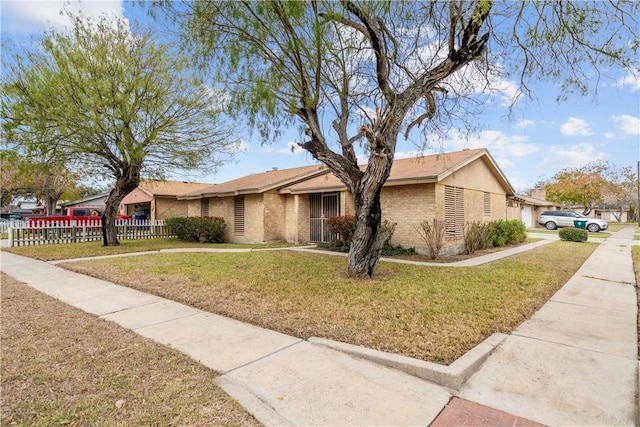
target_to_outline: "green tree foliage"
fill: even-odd
[[[619,168],[603,160],[597,160],[579,168],[569,167],[558,172],[544,185],[547,199],[564,206],[577,205],[583,207],[583,214],[587,215],[594,209],[608,200],[622,201],[625,187],[633,184],[633,175],[628,168]]]
[[[122,198],[138,186],[141,175],[164,176],[168,171],[215,167],[224,154],[232,153],[236,143],[230,137],[230,131],[221,121],[222,102],[219,92],[204,85],[188,67],[189,61],[168,47],[155,41],[148,31],[131,32],[125,20],[105,16],[92,20],[69,15],[74,24],[69,32],[51,31],[45,34],[37,47],[14,47],[5,63],[2,85],[2,117],[6,143],[23,149],[47,153],[64,160],[69,169],[81,171],[83,182],[112,180],[114,184],[106,201],[107,245],[118,245],[114,220]]]
[[[63,163],[48,159],[39,158],[33,155],[27,156],[10,149],[2,149],[0,153],[0,161],[2,198],[1,202],[3,207],[7,206],[15,199],[19,197],[35,197],[43,201],[47,213],[55,215],[55,208],[61,196],[73,197],[77,192],[78,186],[78,175],[68,170]]]
[[[393,163],[398,135],[409,137],[420,129],[426,136],[435,131],[445,132],[455,123],[467,122],[482,106],[499,76],[518,75],[521,90],[528,92],[528,82],[536,78],[559,82],[564,96],[574,90],[585,94],[591,87],[593,73],[612,66],[631,67],[638,47],[636,32],[637,3],[631,1],[609,2],[556,1],[494,2],[490,0],[413,2],[395,1],[343,1],[232,1],[190,2],[156,1],[152,12],[179,23],[197,61],[211,66],[215,76],[227,83],[233,112],[247,118],[266,140],[278,136],[281,129],[294,123],[301,124],[299,145],[328,167],[346,185],[354,200],[357,227],[350,246],[348,274],[353,277],[372,277],[388,234],[381,224],[380,192]],[[365,167],[359,167],[356,149],[360,145],[369,156]]]

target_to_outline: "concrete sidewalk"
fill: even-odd
[[[637,354],[637,301],[631,251],[634,227],[627,227],[606,239],[568,282],[537,312],[508,337],[461,390],[460,397],[547,425],[634,426],[637,420],[638,365]]]
[[[64,270],[50,264],[2,252],[0,269],[5,273],[41,291],[92,314],[117,323],[155,341],[174,347],[220,373],[219,384],[265,425],[429,425],[440,413],[454,395],[482,405],[459,405],[460,399],[454,399],[444,412],[467,411],[464,416],[468,425],[480,424],[471,412],[485,405],[484,411],[498,410],[547,425],[634,425],[636,418],[637,369],[635,280],[630,253],[634,228],[628,227],[607,239],[563,288],[529,320],[506,339],[462,388],[460,392],[382,365],[321,345],[242,323],[127,288]]]

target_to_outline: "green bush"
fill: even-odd
[[[500,246],[517,244],[523,242],[526,238],[526,228],[523,222],[519,220],[497,220],[489,223],[486,230],[487,235],[488,247],[500,247]]]
[[[587,241],[588,238],[588,234],[586,230],[580,229],[573,227],[568,227],[560,229],[559,234],[560,239],[564,241],[583,242]]]
[[[415,255],[416,253],[414,248],[405,248],[399,245],[395,246],[388,243],[382,248],[381,255],[386,256],[409,255]]]
[[[165,221],[170,231],[175,234],[180,240],[187,241],[220,243],[224,242],[224,233],[226,225],[223,218],[219,217],[191,217],[189,218],[179,217],[170,218]]]

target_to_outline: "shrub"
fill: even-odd
[[[560,229],[559,234],[560,239],[564,241],[585,242],[588,238],[588,234],[586,230],[580,229],[573,227],[568,227]]]
[[[176,217],[167,219],[166,223],[170,231],[175,234],[181,240],[186,241],[205,242],[220,243],[224,242],[224,233],[226,225],[223,218],[219,217],[192,217],[190,218]]]
[[[355,216],[351,215],[345,215],[343,216],[332,216],[326,219],[326,223],[330,232],[338,235],[338,241],[340,241],[344,247],[348,248],[351,242],[356,226],[356,220]]]
[[[415,255],[416,253],[414,248],[405,248],[399,245],[395,246],[388,243],[382,248],[381,255],[386,256],[409,255]]]
[[[415,229],[426,243],[430,259],[436,260],[444,243],[445,228],[445,224],[443,220],[439,220],[434,218],[432,222],[424,221]]]
[[[498,247],[506,245],[517,244],[523,242],[526,238],[526,228],[523,222],[519,220],[497,220],[487,224],[487,239],[488,247]]]
[[[385,239],[383,245],[383,247],[389,246],[397,225],[397,223],[392,223],[387,220],[385,220],[381,223],[379,232],[385,234]]]
[[[464,236],[465,248],[468,254],[472,254],[479,250],[487,248],[489,246],[488,229],[488,224],[478,221],[474,221],[472,222],[466,222],[464,229]]]

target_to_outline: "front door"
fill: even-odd
[[[328,217],[339,215],[339,193],[315,193],[310,195],[310,242],[329,242],[337,238],[337,235],[329,232],[326,222]]]

